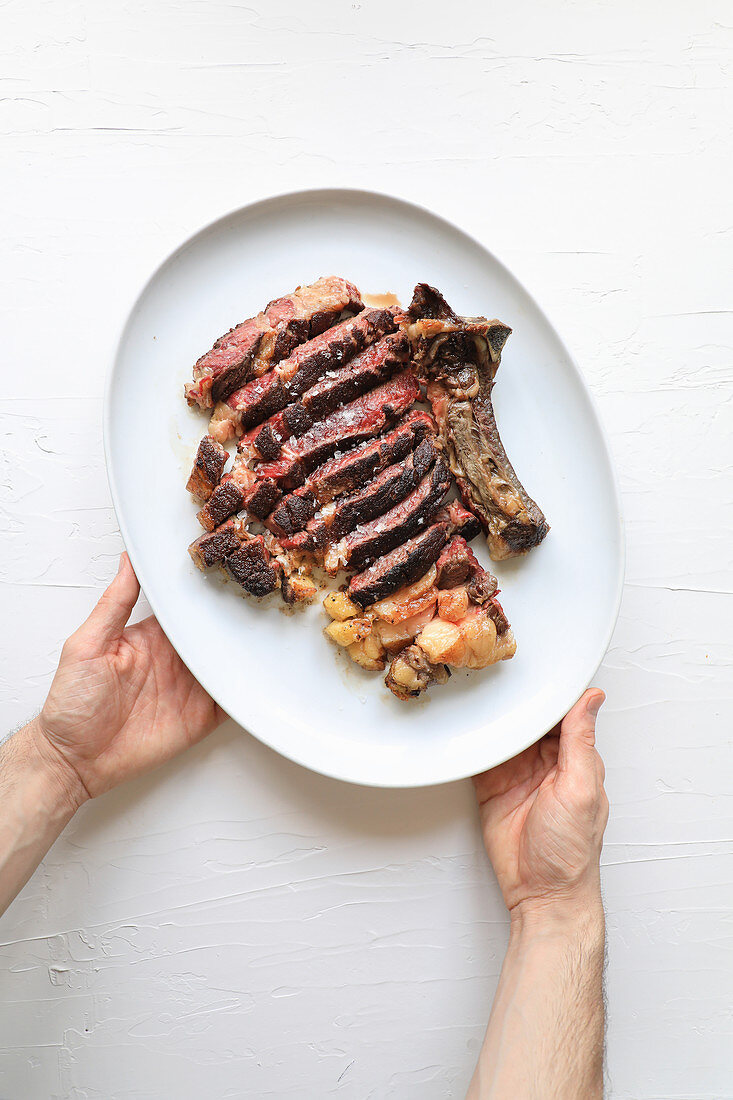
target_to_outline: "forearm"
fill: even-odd
[[[84,798],[83,790],[66,767],[44,743],[35,719],[0,745],[0,915],[4,911],[29,878]]]
[[[604,1031],[603,972],[605,948],[605,924],[599,893],[575,907],[532,909],[513,917],[509,943],[486,1035],[467,1100],[601,1100],[603,1093],[603,1059]]]

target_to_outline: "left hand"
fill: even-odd
[[[36,751],[66,777],[77,804],[159,765],[205,737],[227,717],[188,671],[153,616],[133,626],[126,626],[141,590],[127,554],[122,555],[116,576],[84,624],[64,643],[60,662],[41,713],[31,724]]]

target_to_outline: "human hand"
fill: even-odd
[[[178,656],[153,616],[133,626],[126,626],[141,590],[127,554],[122,555],[117,575],[83,625],[69,637],[62,650],[60,662],[41,713],[30,726],[35,750],[67,780],[71,797],[77,804],[159,765],[208,735],[226,716],[210,698]]]
[[[512,918],[532,908],[542,908],[562,900],[587,908],[600,903],[600,854],[603,834],[608,818],[608,800],[603,787],[605,768],[595,745],[595,718],[605,697],[602,691],[590,689],[583,696],[557,728],[515,758],[474,778],[485,846]]]

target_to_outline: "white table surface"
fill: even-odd
[[[199,224],[252,199],[304,186],[370,186],[423,202],[477,234],[529,284],[568,340],[598,401],[616,453],[628,528],[627,580],[618,628],[597,681],[609,694],[598,732],[612,808],[602,866],[609,927],[609,1096],[637,1100],[722,1100],[733,1097],[731,978],[733,591],[731,176],[731,8],[725,0],[520,1],[514,4],[216,0],[9,0],[0,9],[2,394],[0,398],[1,700],[3,729],[20,724],[40,706],[62,643],[110,579],[122,546],[108,491],[101,445],[101,397],[112,339],[133,294],[158,260]],[[3,1100],[280,1097],[441,1098],[463,1096],[494,990],[507,936],[507,919],[480,845],[469,782],[403,793],[345,787],[285,762],[230,723],[187,757],[84,808],[0,923],[0,1096]]]

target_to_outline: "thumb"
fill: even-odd
[[[117,574],[103,594],[78,633],[96,648],[103,649],[120,636],[128,621],[140,593],[140,586],[126,552],[121,555]]]
[[[588,689],[561,722],[558,756],[558,773],[566,772],[575,765],[595,758],[595,731],[596,717],[601,706],[605,700],[605,693],[599,689]]]

